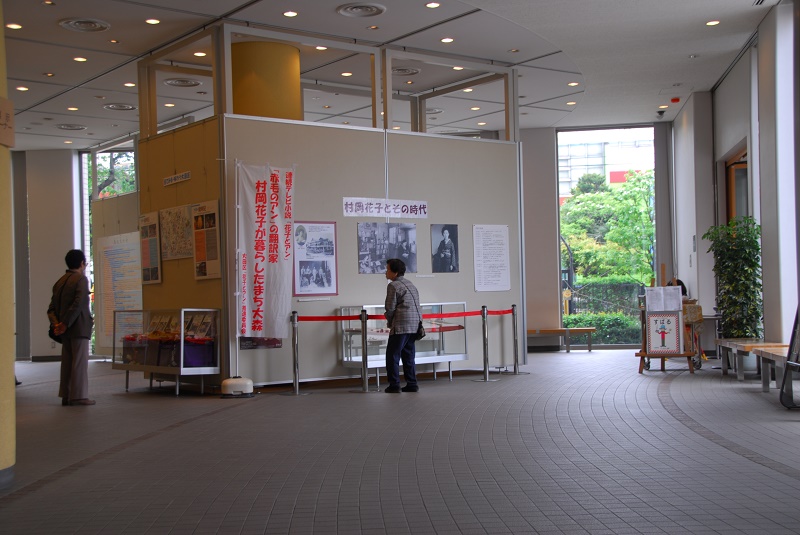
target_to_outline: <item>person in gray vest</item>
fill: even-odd
[[[68,269],[53,286],[53,293],[47,314],[55,334],[61,336],[62,352],[59,395],[62,399],[62,405],[94,405],[95,401],[88,398],[88,364],[90,340],[94,322],[90,308],[90,288],[88,278],[84,275],[87,264],[83,251],[74,248],[66,254],[65,261]]]
[[[386,393],[414,392],[419,390],[416,377],[415,364],[415,345],[416,335],[421,318],[418,290],[413,284],[405,279],[406,265],[401,259],[389,259],[386,263],[386,278],[390,281],[388,285],[385,303],[385,314],[390,332],[386,352],[386,367],[389,386],[385,389]],[[403,371],[406,382],[406,386],[401,389],[399,383],[399,362],[402,358]]]

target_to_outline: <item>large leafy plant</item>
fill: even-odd
[[[713,270],[717,278],[717,310],[722,317],[721,324],[722,336],[726,338],[760,338],[762,333],[762,320],[763,316],[761,250],[760,246],[761,228],[752,217],[735,217],[727,225],[713,226],[702,237],[712,243],[708,251],[713,253],[715,264]]]

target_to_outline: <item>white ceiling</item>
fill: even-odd
[[[313,47],[321,39],[427,54],[432,60],[397,59],[392,67],[420,69],[419,75],[393,77],[393,87],[399,93],[392,106],[394,125],[410,131],[410,109],[406,97],[470,80],[486,72],[467,69],[455,72],[451,67],[463,63],[515,66],[519,73],[520,128],[572,127],[655,122],[658,105],[669,105],[663,120],[672,120],[691,92],[708,90],[720,79],[771,7],[780,1],[734,0],[441,0],[438,9],[427,9],[425,0],[379,0],[357,4],[385,6],[384,13],[369,17],[347,17],[336,12],[345,0],[56,0],[49,6],[38,0],[2,0],[5,23],[18,23],[23,29],[5,29],[8,93],[15,107],[16,150],[85,148],[138,131],[138,111],[107,110],[109,103],[138,107],[137,87],[124,87],[124,82],[137,82],[136,61],[183,37],[222,21],[295,35],[287,39],[299,48],[306,120],[371,127],[370,98],[362,89],[370,87],[369,57],[332,45],[322,53]],[[210,38],[167,56],[175,64],[209,71],[209,76],[160,73],[157,85],[159,123],[190,116],[199,120],[213,113],[210,71]],[[459,91],[429,99],[425,107],[442,111],[426,116],[429,132],[460,133],[503,129],[503,82],[476,85],[471,94]],[[111,25],[106,31],[86,33],[67,30],[58,23],[66,19],[101,20]],[[196,87],[172,87],[162,84],[166,78],[193,78],[203,84]],[[192,56],[199,48],[209,53],[205,59]],[[289,9],[299,13],[292,19],[282,15]],[[157,26],[144,23],[150,17],[162,21]],[[439,42],[445,35],[454,39],[449,45]],[[719,26],[705,26],[708,20],[720,20]],[[80,64],[72,59],[80,55],[88,60]],[[343,71],[353,72],[353,77],[342,78]]]

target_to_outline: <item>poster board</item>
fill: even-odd
[[[302,295],[312,296],[329,295],[338,295],[338,282],[336,244],[336,222],[323,222],[299,221],[294,223],[294,264],[293,295],[297,296]]]
[[[142,285],[162,283],[161,275],[162,276],[160,256],[160,237],[158,212],[150,212],[139,217],[139,226],[141,251]]]
[[[647,340],[646,353],[655,355],[660,354],[682,354],[684,345],[683,340],[684,332],[682,314],[683,313],[679,311],[646,312],[647,330]]]
[[[218,199],[192,205],[191,211],[193,226],[192,238],[195,280],[221,278],[220,242],[219,229],[219,206]]]

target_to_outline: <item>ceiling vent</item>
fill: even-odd
[[[358,18],[371,17],[380,15],[386,12],[387,8],[383,5],[370,3],[351,3],[347,4],[344,4],[336,8],[336,12],[342,16]]]
[[[86,126],[77,124],[58,124],[57,123],[56,128],[64,130],[73,131],[77,131],[86,130],[87,128]]]
[[[397,67],[392,69],[392,74],[398,76],[413,76],[419,74],[422,70],[418,68],[404,67]]]
[[[168,86],[177,87],[195,87],[203,84],[201,82],[195,79],[181,78],[172,78],[166,79],[163,83]]]
[[[115,111],[132,111],[137,109],[137,107],[132,105],[119,103],[109,103],[111,104],[103,105],[104,109]]]
[[[110,29],[111,25],[107,22],[97,19],[79,19],[64,19],[58,22],[62,28],[72,31],[85,33],[102,32]]]
[[[753,5],[754,6],[759,6],[763,5],[763,4],[765,0],[754,0]]]
[[[438,108],[426,108],[425,114],[430,115],[439,114],[443,112],[443,110]]]

